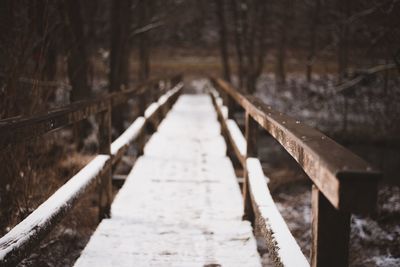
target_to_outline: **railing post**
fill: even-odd
[[[224,92],[222,95],[224,105],[228,108],[228,117],[229,119],[233,119],[234,117],[234,101],[228,93]]]
[[[247,145],[246,150],[246,159],[250,157],[257,157],[258,152],[257,149],[257,133],[258,127],[257,123],[250,115],[246,110],[245,125],[245,136]],[[250,194],[249,189],[249,178],[248,173],[247,166],[245,166],[245,174],[243,188],[244,210],[244,219],[249,220],[254,226],[254,220],[255,218]]]
[[[140,94],[139,99],[139,104],[138,102],[139,108],[139,116],[144,116],[144,113],[146,109],[147,103],[147,97],[148,91],[146,90]]]
[[[99,219],[108,218],[110,215],[110,210],[112,198],[112,171],[110,167],[102,177],[100,177],[99,192]],[[107,109],[99,114],[98,140],[99,144],[99,153],[102,154],[110,155],[111,137],[111,111],[111,104]]]
[[[348,266],[349,245],[350,227],[350,213],[337,210],[331,204],[315,185],[313,185],[312,190],[312,237],[311,260],[311,267],[325,267]]]

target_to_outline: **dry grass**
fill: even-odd
[[[222,71],[218,49],[193,49],[171,48],[153,48],[151,58],[151,76],[156,77],[160,75],[179,73],[184,73],[185,75],[206,77],[210,75],[219,75]],[[306,69],[306,54],[302,51],[288,51],[286,66],[286,71],[289,73],[305,73]],[[322,55],[314,62],[313,69],[314,73],[319,74],[333,74],[337,72],[336,60],[334,56],[329,54]],[[276,51],[270,50],[265,61],[264,73],[273,73],[275,69],[274,63],[275,61],[274,55]],[[138,73],[138,65],[136,50],[131,57],[133,76],[130,78],[134,80],[138,77],[133,74]],[[237,67],[235,63],[236,59],[236,55],[231,52],[230,59],[232,73],[236,73]]]

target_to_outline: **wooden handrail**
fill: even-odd
[[[107,109],[111,106],[111,108],[126,102],[133,97],[142,97],[150,92],[148,88],[152,86],[157,85],[160,81],[169,82],[171,87],[179,83],[180,75],[169,77],[164,77],[161,79],[153,79],[147,82],[143,82],[132,89],[115,92],[99,98],[95,99],[79,101],[70,104],[66,106],[49,111],[43,114],[39,114],[27,117],[18,117],[14,119],[8,119],[0,120],[0,149],[13,146],[18,143],[36,138],[46,133],[55,131],[72,124],[88,118],[101,112]],[[155,99],[149,100],[154,101]]]
[[[312,192],[312,266],[348,266],[348,246],[350,230],[350,213],[370,213],[375,209],[377,194],[377,185],[380,173],[365,161],[317,130],[285,115],[280,112],[276,111],[256,97],[240,92],[223,80],[212,77],[211,81],[217,91],[210,91],[215,106],[221,123],[223,132],[234,149],[235,154],[243,166],[245,173],[243,190],[245,217],[254,223],[258,221],[264,221],[264,228],[269,225],[257,210],[260,205],[252,194],[254,189],[250,187],[247,159],[257,156],[257,142],[256,133],[259,126],[263,128],[284,147],[289,154],[296,160],[312,181],[314,185]],[[224,111],[234,103],[238,104],[245,112],[245,125],[246,151],[245,155],[237,142],[240,138],[234,137],[238,134],[231,131],[232,126],[228,128],[232,110]],[[274,229],[266,229],[267,233]]]
[[[314,183],[323,193],[328,199],[332,205],[341,210],[357,213],[369,212],[375,207],[377,194],[377,184],[380,173],[369,164],[362,159],[317,130],[305,124],[271,108],[255,97],[241,93],[222,80],[218,79],[212,79],[217,88],[230,95],[246,112],[250,116],[263,128],[277,140],[300,165]]]
[[[7,124],[1,127],[1,136],[13,136],[8,131],[19,135],[14,139],[14,143],[41,135],[47,132],[59,129],[64,126],[84,119],[91,115],[98,115],[99,125],[99,149],[100,154],[96,157],[26,218],[0,239],[0,266],[14,266],[30,253],[36,246],[57,224],[74,206],[77,201],[87,192],[96,181],[100,183],[99,190],[100,197],[99,210],[99,217],[103,218],[109,216],[112,197],[111,185],[112,173],[112,166],[121,159],[130,144],[135,141],[139,142],[138,147],[140,152],[144,144],[145,125],[149,124],[158,123],[170,108],[176,100],[183,86],[179,79],[175,75],[166,87],[165,93],[161,96],[156,108],[153,113],[152,121],[148,118],[139,117],[121,136],[111,143],[111,113],[112,107],[129,99],[123,99],[120,95],[138,95],[123,91],[119,93],[109,95],[99,100],[87,101],[77,104],[73,104],[69,107],[32,118],[18,120],[14,122],[7,121]],[[28,129],[38,131],[34,133],[27,132]],[[23,134],[24,132],[31,137],[26,138]],[[53,123],[50,127],[45,127]],[[113,102],[116,98],[118,101]]]
[[[110,168],[109,155],[98,155],[88,164],[59,189],[34,211],[26,218],[0,239],[0,266],[16,266],[18,262],[33,250],[38,241],[43,239],[65,215],[74,205],[79,198],[83,196],[88,189],[96,180],[99,177]]]

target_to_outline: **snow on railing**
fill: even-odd
[[[118,153],[123,147],[128,145],[138,137],[141,133],[145,124],[146,120],[144,117],[138,117],[128,128],[125,132],[118,137],[111,145],[111,155],[117,155]]]
[[[153,85],[155,80],[143,83],[138,90],[132,89],[113,93],[103,98],[75,103],[61,109],[52,111],[46,114],[14,121],[5,120],[0,128],[0,146],[6,146],[40,136],[46,132],[58,130],[67,125],[86,119],[92,115],[99,115],[99,147],[100,155],[96,156],[93,160],[74,176],[26,218],[0,239],[0,266],[14,266],[34,249],[35,247],[58,222],[73,206],[77,199],[85,193],[90,185],[100,176],[102,181],[100,188],[101,199],[106,201],[99,201],[99,209],[100,217],[108,216],[109,209],[112,200],[111,175],[111,166],[119,160],[130,143],[138,138],[143,132],[144,125],[151,120],[157,120],[157,124],[171,107],[183,86],[180,76],[174,76],[169,83],[175,86],[169,90],[159,99],[147,108],[145,112],[145,117],[139,117],[121,136],[111,143],[111,115],[112,107],[126,102],[130,96],[138,96],[146,93],[146,85]],[[149,118],[155,114],[160,115],[155,118]],[[161,108],[164,112],[159,112]],[[144,138],[140,140],[144,143]]]
[[[281,243],[290,239],[281,237],[288,234],[283,220],[276,209],[264,212],[256,201],[262,199],[260,195],[270,194],[266,191],[266,181],[263,186],[260,178],[255,186],[253,181],[249,181],[249,175],[254,162],[245,159],[257,156],[257,133],[259,126],[265,130],[282,145],[285,150],[295,159],[313,183],[312,196],[312,253],[311,258],[312,266],[348,266],[348,249],[350,230],[350,219],[351,213],[369,213],[374,210],[377,197],[377,184],[381,174],[362,159],[352,153],[319,131],[274,109],[264,103],[259,99],[235,89],[229,84],[221,79],[211,78],[211,81],[215,88],[209,89],[215,107],[219,115],[224,134],[233,146],[246,175],[243,186],[243,193],[245,205],[245,217],[254,223],[254,219],[267,221],[265,227],[276,231],[274,238],[281,239],[269,245],[275,246],[276,242]],[[245,132],[246,152],[243,157],[241,141],[238,136],[236,127],[228,127],[224,114],[223,107],[234,107],[233,103],[240,107],[245,116]],[[292,238],[291,241],[283,246],[286,251],[288,246],[297,250],[298,246]],[[261,166],[257,167],[258,176],[261,177]],[[250,183],[253,183],[253,192],[249,192]],[[263,193],[254,189],[263,187]],[[251,199],[250,194],[255,194],[257,198]],[[259,212],[255,214],[254,207],[258,208]],[[227,114],[233,118],[232,113]],[[228,111],[233,113],[234,109]],[[268,198],[264,195],[264,200]],[[271,213],[274,218],[270,218]],[[295,266],[300,266],[298,262]]]
[[[297,267],[310,266],[307,260],[290,231],[276,206],[268,188],[264,174],[259,159],[255,158],[247,158],[246,162],[249,182],[249,188],[255,210],[257,214],[256,227],[259,227],[264,238],[268,240],[267,244],[269,253],[273,258],[277,266]]]
[[[0,239],[0,262],[9,265],[13,265],[12,258],[15,254],[22,254],[43,235],[50,231],[52,225],[62,217],[61,215],[65,213],[73,207],[73,203],[81,196],[104,170],[108,167],[107,162],[111,157],[107,155],[98,155],[88,164],[68,181],[26,218]]]
[[[139,117],[111,144],[111,155],[115,156],[119,154],[123,149],[125,147],[129,146],[129,144],[139,137],[142,132],[147,121],[152,117],[158,112],[160,108],[168,106],[168,101],[182,89],[184,83],[178,83],[176,86],[169,90],[160,97],[157,102],[154,102],[148,106],[148,108],[144,112],[144,117]]]
[[[233,142],[239,151],[239,152],[242,157],[245,157],[246,155],[246,140],[241,131],[239,127],[234,120],[230,119],[229,118],[226,122],[228,130]]]
[[[155,103],[151,103],[147,108],[144,113],[144,117],[147,119],[148,119],[153,116],[156,113],[157,109],[161,106],[158,103],[154,102]]]

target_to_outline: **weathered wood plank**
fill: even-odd
[[[112,199],[112,177],[111,168],[107,169],[104,174],[104,175],[100,177],[99,190],[99,218],[100,222],[103,218],[108,218],[110,215],[110,211]],[[99,153],[102,154],[107,155],[111,157],[111,134],[112,130],[111,121],[111,106],[109,106],[108,109],[98,114],[99,126],[98,131],[99,149]]]
[[[18,117],[11,119],[0,120],[0,149],[9,148],[18,143],[31,140],[41,136],[46,133],[55,131],[85,119],[103,111],[110,105],[113,107],[126,102],[131,98],[135,96],[140,96],[146,93],[146,88],[159,82],[159,79],[155,79],[139,85],[133,89],[116,92],[100,98],[98,99],[81,101],[73,103],[67,106],[50,111],[44,114],[40,114],[27,117]],[[175,76],[171,78],[174,82],[172,83],[174,87],[180,83]]]
[[[371,212],[375,207],[377,195],[377,182],[381,174],[369,164],[348,150],[320,132],[271,108],[258,99],[252,96],[243,94],[233,88],[225,82],[219,79],[212,79],[216,87],[227,93],[241,105],[255,121],[270,133],[297,161],[310,178],[333,205],[337,209],[358,213],[364,213]]]
[[[245,117],[245,126],[246,150],[246,159],[251,157],[257,157],[258,155],[257,142],[258,126],[256,122],[250,115],[247,111]],[[249,170],[247,164],[247,160],[246,160],[245,169],[245,178],[243,186],[244,210],[246,220],[247,218],[254,225],[255,216],[251,200],[249,184]]]
[[[312,230],[311,265],[314,267],[325,267],[348,266],[349,247],[350,229],[350,213],[335,209],[331,204],[319,190],[317,187],[313,186],[312,191]]]
[[[229,144],[233,149],[234,154],[239,161],[242,167],[245,168],[246,152],[246,141],[237,124],[233,119],[227,119],[227,108],[223,105],[223,101],[215,90],[210,92],[210,96],[212,97],[213,104],[217,112],[218,118],[220,123],[222,127],[222,133],[225,138]]]
[[[289,229],[276,206],[268,189],[262,168],[260,162],[257,158],[248,158],[246,162],[248,170],[249,184],[249,189],[255,213],[255,226],[262,234],[268,246],[269,255],[277,266],[296,267],[310,266],[307,260]]]
[[[30,140],[40,136],[46,133],[51,132],[80,121],[86,119],[91,116],[107,109],[109,105],[109,99],[104,99],[99,101],[86,101],[73,104],[65,108],[59,109],[48,113],[27,118],[21,118],[12,122],[2,123],[0,120],[0,149],[4,149],[12,146],[20,142]]]
[[[110,157],[106,155],[98,155],[87,165],[60,188],[48,199],[42,204],[26,218],[0,239],[0,266],[16,266],[17,263],[31,252],[36,246],[53,228],[56,223],[73,207],[75,202],[86,192],[89,187],[111,167]]]

